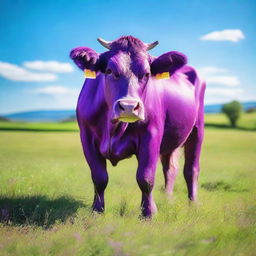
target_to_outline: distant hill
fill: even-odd
[[[34,111],[20,112],[6,115],[2,115],[5,117],[11,120],[16,121],[35,122],[58,122],[63,121],[67,119],[72,118],[76,115],[74,110],[42,110],[40,111]]]
[[[5,121],[6,122],[11,121],[6,117],[0,116],[0,121]]]
[[[6,118],[12,121],[16,121],[35,122],[55,122],[68,121],[75,120],[75,110],[44,110],[40,111],[32,111],[15,113],[4,115],[1,116],[5,118]],[[206,105],[205,108],[205,113],[219,113],[221,110],[223,104],[215,104],[213,105]],[[245,111],[251,108],[256,107],[256,102],[245,102],[247,103],[242,103],[244,110]]]

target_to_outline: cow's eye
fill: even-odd
[[[150,75],[151,74],[147,73],[144,75],[146,79],[148,79]]]
[[[140,80],[144,79],[148,79],[149,75],[149,73],[143,73],[145,74],[142,73],[138,75],[138,79]]]
[[[120,78],[120,74],[116,73],[113,73],[113,75],[115,79],[119,79]]]
[[[109,67],[106,71],[107,76],[108,75],[112,74],[112,71]]]

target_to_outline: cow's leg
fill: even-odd
[[[157,213],[157,208],[153,198],[152,192],[154,185],[156,167],[156,163],[155,163],[151,166],[147,166],[147,167],[142,164],[139,164],[136,177],[137,181],[142,193],[141,206],[142,215],[145,217],[151,217],[156,211]]]
[[[145,136],[141,141],[139,152],[137,156],[138,160],[138,166],[136,178],[139,186],[141,190],[142,194],[141,207],[143,217],[151,217],[157,210],[157,208],[153,198],[152,192],[153,186],[154,188],[155,174],[156,168],[159,155],[159,151],[160,143],[158,138],[154,139],[150,136]]]
[[[203,123],[201,126],[195,127],[194,127],[185,144],[185,155],[184,176],[187,184],[188,192],[188,198],[193,201],[196,200],[198,182],[198,178],[200,169],[199,161],[203,136]]]
[[[198,116],[195,124],[184,146],[185,155],[184,174],[185,179],[187,184],[188,192],[188,198],[192,201],[196,200],[197,193],[198,179],[200,169],[200,165],[199,161],[204,134],[204,94],[206,85],[203,82],[198,89],[199,90],[197,95],[199,103]]]
[[[90,167],[92,180],[94,184],[94,199],[92,207],[93,211],[99,212],[100,213],[104,211],[104,192],[108,182],[108,174],[106,168],[106,160],[100,153],[94,142],[93,135],[88,132],[84,128],[80,129],[80,134],[83,147],[84,154],[88,163],[89,167]]]
[[[178,171],[178,158],[179,154],[178,150],[176,150],[169,154],[161,155],[161,159],[163,171],[165,182],[165,190],[166,194],[170,197],[172,196],[175,179]]]

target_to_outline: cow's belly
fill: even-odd
[[[197,105],[195,101],[194,93],[191,93],[190,88],[186,88],[177,92],[169,95],[168,100],[165,105],[165,110],[166,116],[164,128],[163,139],[162,139],[160,152],[163,154],[169,153],[178,147],[181,147],[185,142],[192,130],[195,124],[197,117]]]
[[[176,130],[169,130],[165,131],[161,144],[160,150],[160,154],[166,154],[171,153],[176,149],[183,146],[193,128],[193,126],[190,126],[188,130],[186,132],[182,132],[182,133]]]

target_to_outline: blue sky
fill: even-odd
[[[189,64],[196,67],[207,82],[206,104],[225,102],[235,99],[242,101],[256,100],[256,83],[252,76],[256,70],[256,0],[217,0],[157,1],[149,0],[145,1],[79,0],[1,0],[0,5],[0,114],[20,111],[46,109],[70,109],[75,108],[77,97],[84,80],[83,73],[75,67],[68,57],[70,50],[77,46],[87,46],[99,52],[103,52],[104,48],[96,41],[97,36],[109,40],[113,40],[123,35],[132,35],[139,38],[145,42],[159,40],[160,44],[151,51],[152,55],[158,55],[171,50],[177,50],[186,54],[189,60]]]

